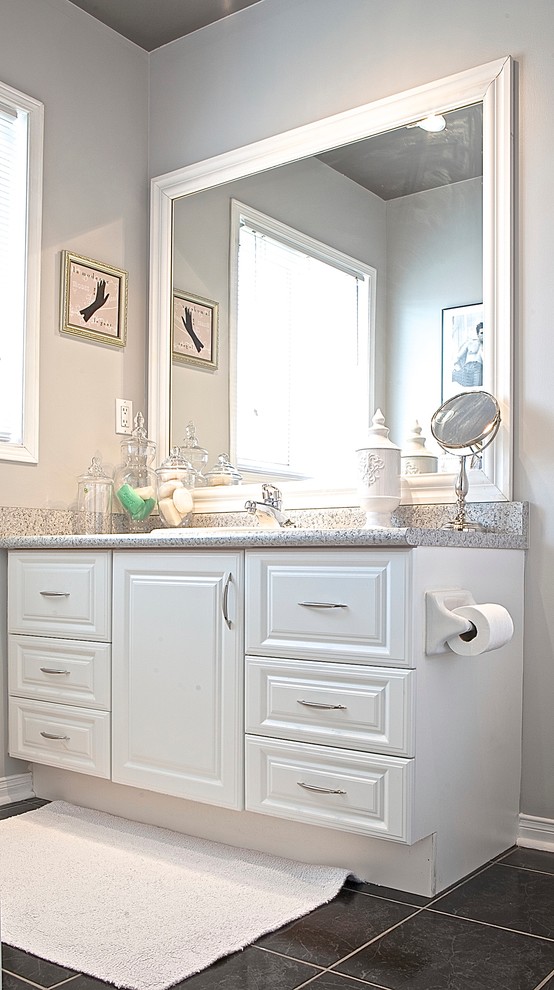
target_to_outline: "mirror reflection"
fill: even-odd
[[[442,400],[444,347],[443,310],[479,304],[483,302],[483,105],[479,103],[443,114],[443,130],[429,130],[414,124],[182,197],[173,203],[173,300],[192,296],[218,306],[218,328],[204,324],[206,353],[218,360],[187,362],[173,353],[171,381],[171,444],[182,443],[188,421],[194,420],[201,443],[213,457],[226,450],[246,480],[322,476],[338,472],[346,485],[355,472],[354,449],[367,430],[376,406],[386,409],[392,439],[401,447],[417,420],[425,425]],[[240,232],[251,218],[262,218],[267,227],[255,228],[251,243],[272,247],[273,283],[267,283],[268,271],[253,267],[247,277],[239,267],[252,246],[239,245]],[[312,260],[323,255],[330,268],[320,281],[301,272],[293,286],[298,260],[293,248]],[[336,295],[331,285],[337,272],[353,274],[353,291]],[[259,280],[258,293],[244,289]],[[288,292],[290,304],[276,306]]]

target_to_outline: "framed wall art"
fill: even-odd
[[[175,289],[172,295],[172,357],[177,363],[189,364],[213,369],[217,368],[218,322],[218,302]]]
[[[483,358],[483,303],[461,306],[442,309],[442,401],[465,390],[483,388]]]
[[[121,347],[125,347],[127,328],[127,272],[67,251],[62,251],[61,332]]]

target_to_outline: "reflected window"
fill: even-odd
[[[371,388],[372,318],[375,270],[256,211],[241,206],[234,239],[236,255],[232,261],[236,284],[236,378],[235,455],[240,471],[269,473],[277,477],[296,479],[327,475],[352,476],[354,444],[362,425],[368,422]]]
[[[42,133],[43,105],[0,83],[0,290],[3,331],[0,337],[0,459],[37,462],[38,359],[38,340],[42,158]]]

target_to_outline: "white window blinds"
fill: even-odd
[[[0,314],[1,327],[0,340],[0,443],[22,444],[23,438],[24,338],[25,316],[25,288],[27,237],[28,112],[0,101],[0,297],[1,301]]]
[[[355,439],[367,422],[369,397],[370,274],[363,266],[318,242],[317,250],[310,250],[310,239],[300,235],[288,228],[282,237],[242,217],[238,237],[237,292],[237,344],[236,455],[240,470],[269,472],[278,476],[296,478],[352,473]]]

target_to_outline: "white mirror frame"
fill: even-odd
[[[509,56],[398,94],[321,120],[156,177],[151,182],[151,244],[149,361],[148,378],[148,429],[162,460],[169,450],[171,382],[170,339],[172,267],[172,226],[173,200],[385,131],[406,125],[431,113],[441,113],[478,102],[483,102],[483,288],[484,314],[490,358],[483,386],[497,398],[501,412],[501,426],[495,442],[484,452],[482,469],[470,472],[470,497],[472,501],[498,501],[512,498],[512,409],[514,206],[513,183],[513,63]],[[316,482],[283,483],[283,492],[287,508],[358,505],[358,498],[354,490],[322,488]],[[455,474],[428,474],[403,478],[402,503],[439,503],[452,501]],[[205,489],[195,497],[195,508],[214,511],[241,508],[252,487],[243,485],[238,490]]]

